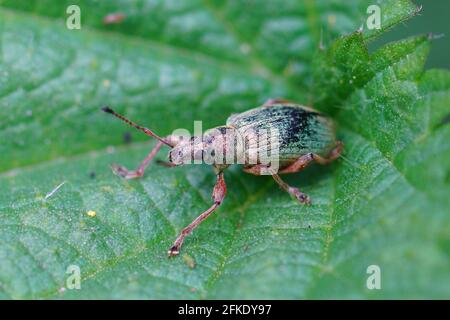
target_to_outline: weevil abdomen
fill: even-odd
[[[270,149],[276,146],[278,149],[279,159],[281,163],[288,164],[303,155],[310,153],[321,155],[327,155],[333,148],[336,144],[335,131],[333,121],[321,113],[311,108],[292,103],[279,103],[255,108],[240,114],[235,114],[228,118],[227,125],[236,129],[244,139],[250,134],[267,130],[275,130],[278,135],[278,144],[264,144],[264,140],[261,139],[257,142],[251,139],[249,144],[246,147],[246,152],[251,152],[251,149],[260,150],[265,148]]]

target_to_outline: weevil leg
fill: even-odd
[[[315,160],[316,155],[312,153],[307,154],[300,157],[294,162],[288,166],[280,170],[279,171],[280,174],[291,173],[299,172],[309,165],[313,160]]]
[[[212,194],[212,198],[214,201],[213,205],[201,214],[192,222],[188,226],[183,229],[171,248],[169,249],[168,253],[169,257],[174,256],[178,254],[185,238],[188,235],[202,222],[213,212],[217,209],[217,208],[222,202],[225,196],[226,192],[226,186],[223,172],[219,172],[217,175],[217,181],[214,187]]]
[[[293,163],[287,167],[279,171],[280,174],[285,173],[294,173],[302,170],[313,161],[315,161],[321,164],[327,164],[338,158],[343,148],[343,142],[338,141],[335,147],[329,154],[326,158],[312,153],[309,153],[300,157]],[[311,201],[309,197],[298,189],[290,186],[282,180],[278,174],[274,173],[272,176],[279,186],[286,191],[295,197],[300,203],[311,204]],[[244,167],[244,172],[256,175],[261,175],[261,172],[263,165],[252,165],[254,166]]]
[[[293,163],[287,167],[279,171],[280,174],[289,173],[294,173],[302,170],[313,161],[314,161],[320,164],[327,164],[333,161],[339,157],[343,149],[343,143],[339,140],[336,144],[335,148],[331,151],[327,157],[323,157],[319,155],[313,153],[309,153],[300,157]]]
[[[167,161],[158,160],[155,162],[159,165],[170,168],[176,166],[174,163]]]
[[[252,165],[243,168],[243,171],[250,174],[257,175],[257,176],[261,175],[261,171],[263,167],[263,165]],[[265,168],[267,167],[265,166],[264,166]]]
[[[302,192],[298,189],[290,186],[282,180],[278,174],[273,174],[272,176],[273,178],[283,190],[287,191],[287,192],[295,197],[300,203],[310,205],[311,203],[309,196]]]
[[[270,106],[275,104],[290,103],[294,103],[291,101],[286,99],[280,98],[276,98],[274,99],[269,99],[262,105],[265,106]]]
[[[245,166],[243,169],[244,172],[255,175],[259,176],[262,175],[268,175],[275,174],[277,171],[273,169],[272,169],[266,165],[260,164],[255,165]]]
[[[343,142],[339,141],[337,141],[335,146],[327,156],[326,158],[314,154],[314,161],[318,162],[320,164],[328,164],[338,158],[342,152],[344,146]]]
[[[138,168],[138,169],[132,171],[122,166],[116,164],[112,164],[111,167],[114,173],[126,179],[130,179],[137,178],[143,176],[144,172],[146,168],[150,162],[155,156],[159,151],[163,144],[163,143],[164,142],[158,141],[154,148],[151,151],[142,162]]]
[[[287,192],[295,197],[300,203],[304,203],[309,205],[311,202],[309,196],[308,196],[304,193],[303,193],[298,189],[294,187],[289,186],[288,184],[283,181],[277,173],[272,173],[273,178],[283,190],[287,191]],[[243,171],[254,175],[261,175],[261,170],[264,168],[268,168],[263,165],[255,165],[248,167],[244,167]]]

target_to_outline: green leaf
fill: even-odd
[[[420,36],[392,43],[369,55],[365,42],[418,11],[409,1],[381,1],[383,30],[355,32],[365,20],[368,2],[308,1],[300,5],[295,1],[181,1],[114,1],[83,1],[20,1],[0,1],[0,298],[445,298],[449,296],[450,226],[448,215],[450,184],[450,126],[444,119],[450,112],[450,73],[443,70],[422,70],[430,45],[429,37]],[[167,250],[180,230],[210,205],[214,174],[207,166],[165,168],[151,164],[142,179],[126,181],[113,175],[108,166],[113,161],[131,168],[137,166],[154,144],[145,137],[99,111],[101,106],[110,105],[128,117],[165,135],[182,126],[192,131],[194,120],[203,120],[203,129],[224,123],[229,114],[254,107],[273,97],[284,97],[305,103],[313,100],[316,107],[334,114],[345,149],[343,157],[330,166],[315,166],[285,179],[311,196],[314,205],[302,207],[274,184],[270,177],[257,177],[243,173],[237,166],[225,171],[228,193],[222,207],[187,238],[179,258],[167,259]],[[65,29],[66,5],[74,3],[81,6],[82,30]],[[381,268],[382,290],[367,290],[367,267],[375,264]],[[81,272],[81,290],[67,288],[68,266],[77,265]],[[119,25],[102,25],[104,15],[122,11],[127,18]],[[124,133],[132,133],[132,144],[124,143]],[[317,53],[321,37],[327,49]]]

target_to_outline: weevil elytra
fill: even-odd
[[[121,166],[113,164],[112,168],[115,174],[128,179],[140,177],[144,174],[145,169],[164,144],[170,147],[169,156],[169,161],[162,164],[170,167],[189,163],[213,157],[210,162],[216,173],[217,180],[212,193],[213,204],[196,218],[193,222],[183,229],[168,253],[170,257],[178,254],[185,238],[223,202],[226,192],[226,186],[224,178],[224,170],[232,164],[239,163],[243,165],[243,171],[255,175],[270,174],[279,186],[303,204],[311,204],[310,198],[298,189],[287,184],[281,179],[280,174],[294,173],[303,169],[312,162],[327,164],[339,157],[343,147],[343,143],[336,140],[334,124],[332,120],[316,110],[282,99],[270,99],[261,106],[239,114],[231,115],[224,126],[220,126],[206,132],[203,136],[184,139],[180,136],[170,135],[164,138],[118,114],[109,107],[105,107],[101,110],[112,114],[130,125],[159,140],[155,147],[151,151],[136,170],[131,171]],[[277,164],[276,169],[270,168],[269,163],[263,161],[262,152],[276,155]],[[262,136],[258,132],[267,129],[275,133],[275,139],[257,139]],[[233,150],[232,157],[226,157],[236,145],[240,137],[242,147],[239,151]],[[239,156],[240,162],[235,161]]]

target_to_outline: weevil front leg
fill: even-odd
[[[214,212],[217,208],[222,202],[225,196],[226,192],[226,186],[224,178],[223,172],[219,172],[217,175],[217,181],[214,187],[212,194],[212,198],[214,202],[212,206],[205,211],[186,227],[183,229],[171,248],[169,249],[168,253],[169,257],[174,256],[178,254],[185,238],[188,235],[202,222],[213,212]]]
[[[146,168],[150,162],[155,156],[159,151],[163,144],[163,143],[159,141],[151,151],[141,163],[139,166],[136,170],[129,170],[126,168],[122,166],[115,164],[111,164],[111,167],[114,173],[126,179],[130,179],[137,178],[143,176],[144,172]]]
[[[155,162],[159,165],[169,168],[176,166],[174,163],[168,161],[158,160]]]
[[[160,150],[164,143],[159,140],[156,145],[141,163],[136,170],[129,170],[122,166],[116,164],[112,164],[111,167],[114,173],[126,179],[132,179],[137,178],[143,176],[145,169]],[[176,142],[174,137],[169,136],[164,138],[167,141],[174,143]]]

